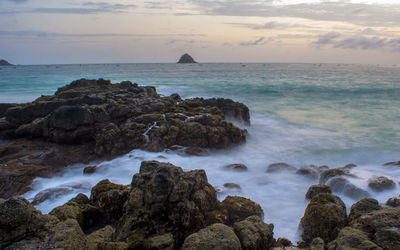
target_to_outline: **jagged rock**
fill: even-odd
[[[1,59],[0,62],[0,66],[13,66],[13,64],[11,64],[7,61],[3,59]]]
[[[365,198],[361,200],[352,205],[350,210],[349,219],[350,221],[358,218],[361,216],[373,211],[376,211],[382,208],[379,205],[378,201],[372,198]]]
[[[342,193],[346,196],[356,200],[363,198],[369,197],[370,195],[368,192],[358,187],[351,183],[346,179],[342,177],[335,177],[331,179],[330,179],[327,184],[331,187],[332,191],[338,193]]]
[[[242,164],[241,164],[235,163],[237,164],[229,164],[225,166],[224,167],[228,169],[231,169],[237,171],[247,171],[248,169],[246,165]]]
[[[197,62],[195,61],[194,60],[189,54],[185,53],[186,54],[182,55],[178,62],[180,64],[195,63]]]
[[[250,124],[249,110],[246,106],[228,99],[218,98],[208,99],[198,98],[183,100],[177,95],[165,96],[158,95],[154,87],[140,87],[130,82],[123,82],[115,84],[102,79],[96,80],[81,79],[61,88],[53,96],[43,96],[31,103],[12,105],[0,104],[0,139],[20,139],[0,146],[0,161],[6,163],[8,167],[0,167],[0,197],[8,197],[26,192],[34,178],[57,173],[61,168],[74,163],[85,163],[101,158],[112,158],[137,148],[153,151],[161,151],[174,145],[180,145],[185,147],[201,149],[202,155],[206,148],[215,149],[227,148],[245,142],[246,130],[241,129],[225,119],[232,118]],[[37,154],[44,154],[47,150],[46,156],[37,158]],[[12,148],[17,148],[16,152],[10,153]],[[34,165],[27,168],[21,164]],[[199,150],[189,151],[198,154]]]
[[[391,180],[386,177],[382,176],[378,176],[380,177],[374,177],[368,180],[368,186],[375,191],[381,192],[379,191],[382,191],[392,189],[394,188],[396,184]]]
[[[207,214],[218,207],[218,202],[214,188],[208,183],[206,175],[203,170],[197,170],[185,172],[180,168],[168,163],[162,163],[155,161],[144,162],[141,165],[139,173],[134,175],[131,185],[132,187],[127,201],[125,204],[122,217],[119,221],[116,233],[116,239],[120,241],[125,240],[131,235],[133,230],[141,230],[146,238],[158,234],[168,232],[172,234],[177,245],[181,244],[186,236],[202,228],[206,225],[206,218]]]
[[[400,207],[400,197],[393,197],[389,199],[388,199],[385,204],[388,206],[393,207]]]
[[[296,168],[286,163],[274,163],[269,165],[266,171],[267,173],[284,172],[284,171],[289,172],[295,172],[296,170]]]
[[[324,193],[331,194],[332,192],[330,187],[326,185],[320,184],[317,184],[310,186],[305,196],[306,199],[311,199],[319,194]]]
[[[346,209],[345,205],[340,198],[331,194],[322,193],[312,198],[305,211],[304,215],[301,220],[300,225],[303,231],[301,235],[303,240],[308,243],[309,243],[315,238],[319,237],[328,242],[335,239],[341,229],[346,225],[347,221]]]
[[[83,171],[84,174],[91,174],[96,172],[97,168],[97,166],[87,166],[89,167],[85,167]]]
[[[200,230],[199,232],[190,235],[186,238],[182,247],[182,250],[191,249],[205,249],[228,250],[237,250],[241,249],[241,245],[239,240],[235,233],[234,233],[233,229],[223,224],[219,224],[217,223]]]
[[[261,249],[268,249],[272,246],[274,242],[273,235],[273,228],[274,228],[273,224],[265,224],[259,216],[250,216],[244,220],[239,222],[234,223],[233,227],[235,232],[241,243],[242,250]]]
[[[246,198],[237,196],[228,196],[220,203],[220,209],[221,213],[225,215],[227,219],[225,222],[230,225],[236,222],[242,221],[248,217],[254,215],[263,218],[264,214],[262,209],[260,205]]]
[[[344,227],[340,232],[337,238],[328,245],[328,250],[354,249],[361,249],[379,250],[383,249],[370,240],[364,232],[350,227]]]
[[[313,239],[310,245],[309,250],[325,250],[325,243],[323,239],[319,237],[314,239]]]
[[[112,183],[107,179],[101,181],[92,188],[90,199],[90,204],[100,209],[102,216],[102,221],[114,224],[122,216],[123,206],[128,198],[129,194],[129,188],[126,186]]]

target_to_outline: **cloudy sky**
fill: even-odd
[[[394,0],[239,0],[153,0],[149,1],[133,0],[56,0],[0,0],[0,57],[19,64],[145,62],[175,62],[183,52],[188,52],[201,62],[316,62],[390,64],[400,64],[400,0]]]

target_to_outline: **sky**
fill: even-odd
[[[350,63],[383,64],[387,65],[400,64],[400,0],[394,0],[244,0],[153,0],[149,1],[133,0],[56,0],[0,0],[0,57],[16,64],[120,63],[176,62],[183,53],[190,53],[198,62],[294,62],[317,63]]]

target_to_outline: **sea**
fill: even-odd
[[[309,186],[318,183],[318,179],[312,179],[293,173],[265,173],[269,164],[280,162],[285,162],[297,168],[308,165],[326,165],[333,169],[351,163],[358,165],[351,170],[355,177],[347,177],[349,181],[383,204],[388,198],[400,195],[400,166],[382,166],[387,162],[400,160],[400,68],[391,66],[340,64],[234,63],[206,63],[185,65],[171,63],[167,64],[101,64],[45,65],[0,67],[0,102],[30,102],[43,95],[51,95],[60,87],[80,78],[95,79],[101,78],[108,79],[115,83],[127,80],[143,85],[155,86],[159,94],[166,95],[177,93],[183,98],[202,97],[206,98],[217,97],[229,98],[247,105],[251,112],[251,125],[247,126],[235,121],[231,121],[248,131],[246,143],[229,149],[221,150],[210,150],[208,157],[189,156],[171,152],[152,153],[140,150],[135,150],[110,161],[79,164],[67,167],[62,175],[49,178],[37,178],[32,185],[32,191],[22,195],[32,201],[35,195],[46,189],[62,187],[67,188],[69,192],[35,206],[44,213],[48,213],[55,207],[63,204],[80,192],[90,195],[90,188],[105,177],[115,183],[129,184],[143,160],[156,160],[170,162],[186,170],[205,169],[210,183],[217,188],[220,201],[228,195],[237,195],[249,198],[260,204],[264,211],[264,222],[274,223],[274,236],[287,238],[295,242],[300,239],[298,225],[308,202],[304,196]],[[396,188],[388,191],[376,192],[368,187],[368,180],[375,176],[385,176],[396,182]],[[224,166],[232,163],[243,163],[249,168],[247,172],[228,171]],[[348,211],[357,200],[347,197],[341,193],[336,193],[345,203]],[[83,168],[89,165],[98,165],[98,171],[91,175],[83,175]],[[223,183],[237,183],[242,189],[224,188]]]

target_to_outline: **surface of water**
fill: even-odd
[[[297,240],[297,226],[307,204],[304,195],[308,187],[318,181],[291,173],[265,174],[266,167],[273,162],[286,162],[298,168],[310,164],[337,167],[350,163],[359,165],[353,171],[358,177],[348,179],[355,185],[364,189],[381,202],[400,193],[399,185],[393,190],[377,193],[367,187],[367,180],[373,176],[386,176],[398,183],[400,179],[400,167],[383,167],[382,163],[400,159],[400,69],[361,65],[305,64],[201,64],[189,65],[167,64],[110,64],[106,65],[58,65],[3,67],[0,71],[0,102],[21,102],[32,101],[41,95],[53,94],[57,89],[79,78],[103,78],[117,82],[128,80],[139,84],[156,86],[159,93],[166,95],[178,92],[183,98],[196,97],[226,97],[245,103],[251,110],[251,126],[246,128],[249,132],[247,143],[229,150],[214,151],[207,157],[190,157],[172,153],[151,153],[137,150],[108,162],[99,162],[100,170],[92,176],[82,176],[83,165],[70,166],[63,176],[46,179],[37,178],[32,191],[24,195],[31,199],[41,190],[54,187],[70,187],[85,183],[78,189],[71,188],[71,193],[37,206],[45,212],[49,212],[52,208],[65,202],[79,192],[90,194],[90,187],[106,177],[115,182],[129,184],[133,174],[137,172],[142,160],[153,160],[167,161],[187,169],[205,169],[212,185],[222,187],[225,182],[233,182],[241,185],[241,190],[224,190],[218,197],[222,199],[227,195],[242,195],[260,203],[264,209],[266,222],[274,223],[276,236]],[[250,170],[245,173],[237,173],[225,170],[223,166],[232,163],[245,163]],[[339,194],[348,207],[356,201]]]

